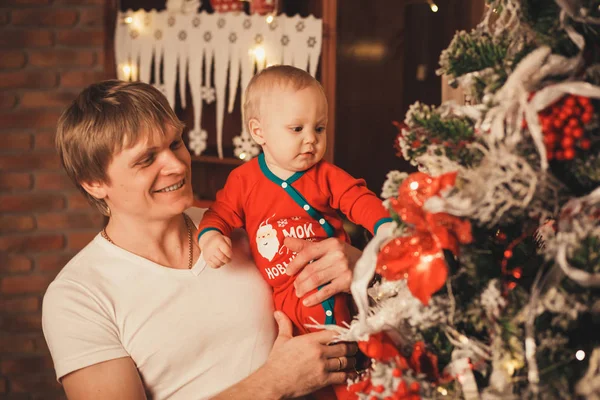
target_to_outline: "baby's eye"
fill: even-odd
[[[171,143],[170,148],[173,150],[178,149],[183,144],[183,140],[181,138],[176,140]]]
[[[302,126],[297,126],[295,127],[291,127],[292,131],[297,133],[302,132],[303,128]]]
[[[326,128],[323,126],[319,127],[317,127],[316,130],[317,133],[321,133],[325,131]]]

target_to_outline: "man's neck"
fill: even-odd
[[[156,220],[140,219],[133,217],[116,215],[111,217],[106,228],[106,233],[114,244],[132,253],[158,264],[174,268],[187,267],[188,261],[182,262],[182,256],[187,256],[188,228],[182,215],[178,215],[166,220]]]

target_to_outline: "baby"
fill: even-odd
[[[391,220],[380,199],[365,186],[364,180],[355,179],[345,172],[322,159],[326,149],[326,129],[328,118],[328,104],[322,87],[309,73],[295,67],[279,65],[267,68],[253,77],[246,90],[243,108],[245,124],[253,138],[262,148],[263,154],[232,171],[223,189],[217,193],[216,200],[204,216],[198,230],[198,240],[204,259],[210,267],[217,268],[228,262],[231,256],[231,243],[229,236],[234,228],[244,227],[249,235],[254,260],[264,278],[272,287],[275,308],[286,313],[293,323],[295,335],[311,331],[305,324],[340,324],[351,320],[347,302],[349,296],[337,295],[314,307],[305,307],[296,295],[293,283],[296,277],[286,275],[286,267],[296,255],[282,243],[287,236],[315,241],[333,237],[348,241],[338,209],[353,222],[361,225],[374,233]],[[352,398],[341,388],[335,388],[338,398]]]

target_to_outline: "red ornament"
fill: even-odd
[[[400,355],[394,343],[388,335],[384,332],[380,332],[375,334],[370,334],[368,341],[359,341],[358,344],[359,348],[365,355],[378,361],[386,362]]]
[[[435,382],[439,381],[438,360],[436,355],[426,350],[424,342],[420,341],[414,344],[413,352],[410,359],[410,364],[413,370],[420,374],[422,373],[426,375],[428,380]]]
[[[353,384],[348,387],[348,391],[352,393],[363,393],[365,394],[370,392],[372,387],[371,379],[367,377]]]
[[[574,159],[575,155],[575,150],[574,152],[573,148],[568,148],[564,150],[564,157],[566,160],[570,160]]]
[[[250,13],[257,13],[262,15],[274,12],[277,0],[251,0],[250,7]]]
[[[243,10],[243,3],[238,0],[210,0],[210,4],[215,12],[225,13],[228,12],[238,12]]]
[[[592,121],[594,112],[594,108],[589,98],[581,96],[567,95],[552,104],[547,108],[538,113],[538,116],[541,127],[548,160],[555,160],[559,161],[568,160],[573,160],[576,156],[576,151],[573,147],[577,139],[583,139],[585,135],[584,127]],[[589,150],[590,147],[582,146],[580,140],[579,149],[583,151]]]
[[[589,139],[581,139],[579,143],[579,147],[583,149],[584,150],[589,150],[591,146],[591,143]]]
[[[472,240],[470,223],[445,213],[428,213],[423,210],[423,206],[426,200],[453,186],[456,178],[456,173],[445,174],[435,178],[419,172],[410,175],[400,186],[398,198],[392,200],[390,204],[403,221],[413,227],[411,235],[397,238],[385,245],[378,255],[376,271],[388,280],[395,280],[407,278],[407,284],[413,295],[427,305],[431,295],[444,285],[448,273],[444,256],[443,249],[447,249],[457,256],[459,251],[459,243],[468,243]]]

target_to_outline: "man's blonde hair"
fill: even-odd
[[[159,133],[165,135],[168,126],[180,130],[184,125],[177,117],[163,94],[151,85],[139,82],[126,82],[115,80],[108,80],[91,85],[82,91],[69,107],[64,111],[58,121],[56,137],[56,146],[63,166],[67,174],[92,205],[96,207],[105,215],[109,215],[110,211],[104,200],[95,198],[85,191],[81,184],[95,182],[110,183],[107,173],[107,168],[114,155],[118,153],[126,146],[132,146],[145,136]]]
[[[264,69],[253,77],[249,83],[245,91],[243,110],[243,119],[244,127],[248,128],[248,121],[253,118],[260,119],[260,115],[261,97],[276,88],[290,88],[296,91],[312,86],[318,87],[326,100],[324,91],[320,83],[306,71],[289,65],[276,65]]]

